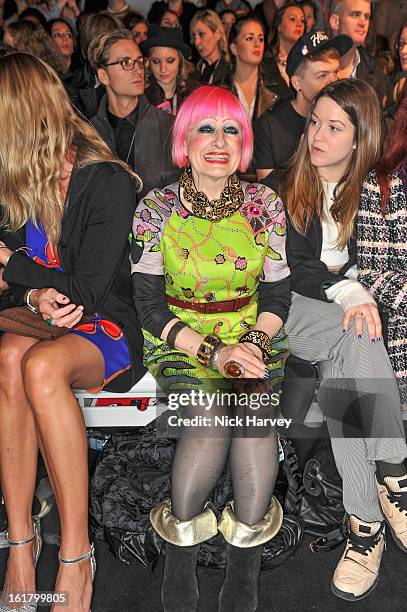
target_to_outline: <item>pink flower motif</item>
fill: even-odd
[[[247,262],[246,258],[242,257],[238,257],[236,261],[235,262],[235,268],[238,270],[245,270],[247,267]]]
[[[178,216],[180,216],[182,218],[186,218],[190,215],[189,214],[188,210],[184,209],[185,208],[180,208],[177,212]]]
[[[257,187],[253,186],[249,186],[247,189],[247,192],[251,194],[253,194],[257,192],[258,191]]]
[[[137,225],[137,235],[139,235],[143,236],[146,230],[146,228],[142,225]]]
[[[165,193],[165,198],[170,201],[174,199],[175,195],[172,193]]]
[[[248,208],[248,211],[251,216],[256,218],[260,216],[261,216],[262,211],[259,205],[255,204],[251,204]]]

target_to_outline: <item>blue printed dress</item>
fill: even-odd
[[[93,391],[98,392],[125,371],[131,368],[131,361],[128,347],[122,331],[116,324],[96,314],[85,323],[79,323],[70,332],[81,336],[94,344],[103,354],[105,365],[105,371],[104,380],[101,386]],[[53,253],[44,229],[40,223],[37,227],[29,221],[26,226],[26,241],[28,256],[39,265],[63,272],[58,253]]]

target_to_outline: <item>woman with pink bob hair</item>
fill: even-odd
[[[278,443],[275,429],[264,423],[272,416],[288,353],[287,339],[283,326],[290,304],[290,282],[285,253],[285,218],[281,200],[267,186],[240,181],[235,171],[245,171],[251,160],[253,139],[251,126],[243,106],[231,92],[216,86],[203,86],[192,93],[181,106],[173,129],[173,160],[182,170],[179,181],[161,190],[152,190],[140,203],[134,216],[132,254],[132,278],[134,301],[144,334],[144,361],[169,399],[170,410],[163,414],[168,435],[178,437],[172,466],[170,499],[161,499],[149,514],[153,527],[166,543],[166,556],[161,594],[164,610],[170,612],[197,610],[199,595],[196,567],[199,553],[205,555],[205,542],[220,532],[226,542],[226,574],[219,597],[219,611],[251,612],[257,609],[259,573],[263,547],[280,529],[283,509],[272,495],[278,468]],[[229,485],[219,524],[209,499],[229,462],[233,492]],[[261,395],[267,399],[262,405],[253,401]]]

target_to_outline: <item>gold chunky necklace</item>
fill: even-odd
[[[183,196],[188,203],[192,204],[192,211],[195,215],[218,223],[221,219],[229,217],[235,213],[243,204],[244,197],[240,182],[235,173],[229,178],[228,184],[221,193],[221,198],[209,201],[208,197],[202,192],[197,190],[192,174],[191,168],[185,168],[183,171],[179,180],[179,184],[183,189]]]

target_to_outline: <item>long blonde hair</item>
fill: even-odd
[[[90,124],[75,114],[63,85],[54,70],[38,58],[26,53],[14,53],[0,59],[0,123],[3,127],[0,142],[0,201],[3,211],[2,225],[13,233],[22,227],[30,220],[36,225],[41,222],[50,241],[55,243],[60,235],[64,204],[60,190],[61,172],[65,162],[76,153],[75,168],[96,162],[114,162],[124,167],[134,178],[139,188],[141,181],[125,164],[117,159]]]
[[[363,81],[355,79],[345,79],[328,84],[315,98],[307,119],[303,138],[296,152],[290,162],[289,168],[286,173],[286,190],[285,197],[287,210],[294,228],[301,234],[305,234],[314,216],[324,221],[323,203],[324,197],[323,183],[317,168],[312,165],[308,145],[308,130],[313,110],[319,99],[329,97],[340,106],[354,126],[356,147],[349,162],[347,170],[336,186],[334,193],[335,201],[330,210],[333,217],[338,226],[338,236],[337,247],[343,249],[354,232],[355,218],[358,208],[363,179],[377,163],[380,155],[381,143],[380,107],[376,93],[370,85]]]

